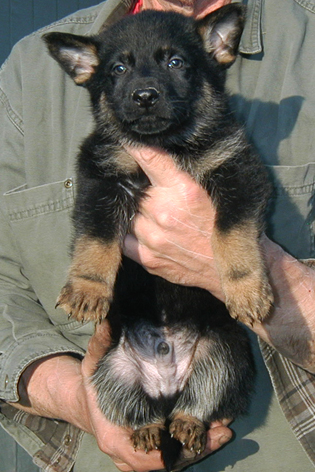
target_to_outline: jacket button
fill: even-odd
[[[71,178],[67,179],[64,181],[64,183],[65,188],[67,188],[67,189],[72,187],[73,186],[73,182]]]
[[[64,445],[69,446],[72,440],[71,436],[68,434],[67,434],[64,439]]]
[[[53,463],[52,465],[56,467],[60,464],[61,458],[62,457],[58,457]]]
[[[8,375],[6,375],[5,380],[5,389],[6,389],[9,383],[9,379]]]

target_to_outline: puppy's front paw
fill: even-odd
[[[78,276],[69,280],[62,290],[57,300],[56,306],[61,308],[70,316],[81,322],[88,321],[92,321],[99,322],[105,318],[109,309],[113,294],[112,295],[113,289],[103,282],[89,280]]]
[[[243,323],[251,326],[255,322],[261,322],[267,318],[273,304],[273,294],[268,280],[262,276],[254,274],[250,274],[250,275],[231,281],[225,285],[226,305],[231,316],[235,319]]]
[[[68,281],[62,290],[57,300],[56,306],[63,308],[67,314],[73,317],[79,321],[94,321],[99,322],[106,317],[113,297],[113,291],[117,273],[121,259],[121,250],[119,242],[115,241],[107,243],[99,239],[83,236],[75,242],[73,257],[69,273]]]
[[[169,430],[172,437],[173,437],[182,443],[183,447],[194,453],[195,455],[200,454],[204,451],[206,445],[207,437],[206,429],[203,423],[196,418],[185,415],[178,414],[174,419],[170,425]]]
[[[159,449],[161,444],[160,433],[162,429],[164,430],[165,428],[163,424],[150,424],[152,425],[147,425],[134,431],[131,438],[133,443],[134,450],[144,450],[145,452],[149,452],[152,450]]]

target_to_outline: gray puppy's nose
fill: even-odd
[[[159,98],[159,94],[158,90],[152,87],[147,87],[149,88],[137,89],[132,93],[132,97],[135,102],[141,107],[150,107],[154,105],[158,100]]]

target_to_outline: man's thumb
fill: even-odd
[[[83,361],[84,367],[84,373],[87,375],[91,375],[95,372],[97,362],[101,359],[110,347],[111,342],[110,329],[109,324],[106,320],[101,323],[96,325],[95,332],[89,341],[86,354]]]
[[[157,186],[170,187],[177,183],[178,179],[178,173],[181,172],[178,168],[172,156],[165,151],[160,149],[148,147],[131,147],[127,146],[126,150],[135,160],[139,165],[147,176],[153,186]]]

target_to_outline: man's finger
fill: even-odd
[[[136,262],[140,264],[142,263],[139,250],[140,246],[138,241],[136,237],[130,234],[128,234],[125,238],[123,248],[124,255],[132,259]]]
[[[210,451],[212,452],[218,449],[231,440],[233,436],[233,433],[231,429],[225,426],[217,426],[213,428],[211,428],[208,432],[208,439],[206,448]]]
[[[88,345],[87,350],[82,367],[86,375],[91,375],[94,371],[97,363],[102,356],[106,353],[110,346],[111,342],[109,323],[105,320],[101,323],[96,325],[95,331],[94,335],[90,339]]]
[[[221,426],[228,426],[232,421],[233,423],[233,418],[225,418],[221,420],[217,420],[212,422],[211,421],[210,428],[213,428]]]

